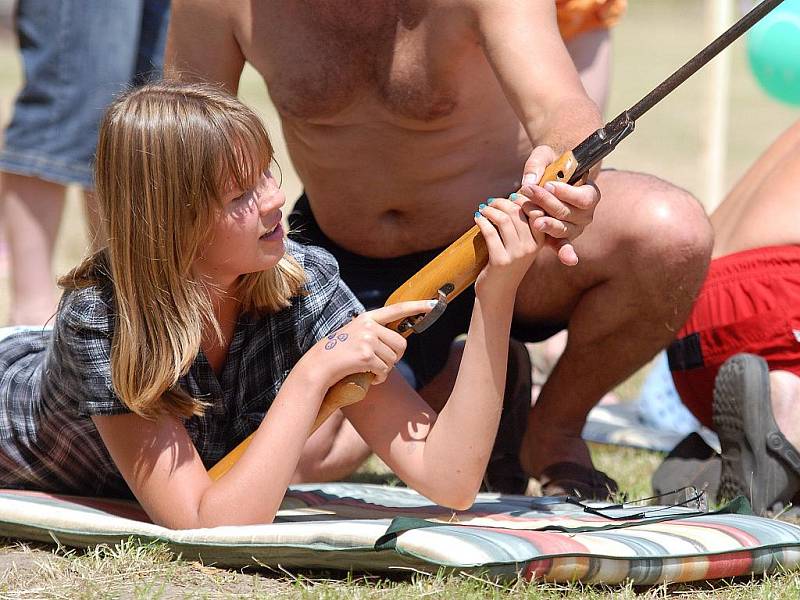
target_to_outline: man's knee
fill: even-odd
[[[709,220],[698,200],[688,192],[657,178],[636,174],[637,186],[640,192],[631,213],[633,226],[627,235],[631,259],[652,270],[655,266],[669,273],[676,270],[691,279],[696,276],[698,285],[702,280],[710,260],[713,244],[713,231]]]

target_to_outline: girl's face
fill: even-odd
[[[242,190],[231,187],[224,193],[222,209],[216,222],[212,227],[205,244],[194,264],[196,272],[224,288],[230,287],[241,275],[273,268],[285,254],[284,231],[281,224],[282,215],[281,208],[285,202],[285,196],[268,170],[260,178],[252,189]]]

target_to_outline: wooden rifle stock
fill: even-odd
[[[432,299],[441,301],[444,306],[473,283],[488,261],[488,250],[477,224],[455,241],[390,295],[385,304],[389,305],[406,301]],[[310,433],[314,432],[339,408],[358,402],[364,398],[374,377],[373,373],[358,373],[346,377],[330,388],[324,398]],[[540,181],[540,185],[552,181],[569,181],[579,164],[571,151],[567,151],[547,168]],[[251,434],[208,471],[212,479],[218,479],[230,469],[245,451],[254,434]],[[393,322],[386,326],[407,337],[415,330],[414,326],[424,319],[424,317],[413,323],[406,319]]]

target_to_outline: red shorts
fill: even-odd
[[[800,376],[800,244],[752,249],[712,260],[707,278],[687,322],[667,351],[670,367],[677,390],[684,403],[704,425],[712,426],[712,404],[714,381],[719,368],[725,360],[734,354],[745,352],[762,356],[768,363],[770,370],[787,370]]]

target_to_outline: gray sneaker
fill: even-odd
[[[742,495],[748,498],[756,514],[763,514],[773,509],[776,503],[789,503],[800,488],[800,453],[783,435],[776,424],[771,407],[769,373],[766,361],[761,357],[750,354],[737,354],[727,360],[720,369],[716,378],[713,402],[713,422],[720,439],[722,453],[721,476],[718,498],[720,502]]]

